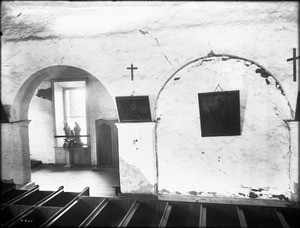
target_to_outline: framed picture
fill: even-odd
[[[200,113],[201,131],[202,137],[215,136],[222,136],[239,135],[241,134],[240,125],[240,105],[239,90],[235,91],[226,91],[220,92],[202,93],[198,93],[198,97]]]
[[[151,117],[149,101],[149,97],[147,96],[125,96],[123,97],[116,97],[116,100],[118,111],[120,122],[149,122],[151,121]]]

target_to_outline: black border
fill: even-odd
[[[151,114],[150,109],[149,96],[117,96],[119,97],[115,97],[118,111],[119,119],[120,122],[151,122]],[[121,102],[125,100],[144,100],[145,103],[147,107],[147,117],[142,119],[124,119],[123,112],[123,110],[121,110],[120,103]]]
[[[198,93],[198,98],[200,115],[201,131],[201,135],[202,137],[219,136],[226,136],[241,135],[241,125],[239,120],[238,125],[238,129],[240,129],[236,132],[230,133],[209,133],[205,133],[205,126],[203,117],[204,115],[202,108],[203,106],[203,102],[202,98],[210,96],[212,97],[218,95],[223,95],[221,94],[228,95],[235,95],[237,99],[238,105],[236,106],[236,110],[235,110],[239,117],[240,117],[240,97],[239,90],[233,90],[235,91],[230,91],[214,92],[202,93]]]

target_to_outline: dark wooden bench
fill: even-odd
[[[209,202],[183,202],[167,200],[159,200],[154,197],[152,198],[132,197],[124,195],[118,198],[89,197],[89,187],[78,193],[64,192],[61,186],[57,191],[53,192],[49,191],[40,191],[36,188],[21,194],[10,200],[1,208],[1,226],[34,227],[56,227],[60,226],[67,227],[277,227],[290,228],[300,226],[298,215],[300,211],[299,207],[287,207],[282,203],[282,207],[266,205],[254,206],[253,205],[217,203]]]

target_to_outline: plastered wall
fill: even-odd
[[[1,140],[3,140],[1,143],[1,180],[8,181],[12,181],[18,185],[22,185],[30,181],[31,177],[30,166],[29,143],[28,136],[28,125],[31,121],[19,121],[21,122],[7,123],[1,123]]]
[[[177,73],[169,82],[161,92],[158,101],[157,115],[160,119],[157,129],[157,143],[159,179],[158,183],[159,191],[163,193],[241,197],[264,198],[271,198],[281,194],[290,198],[290,165],[291,161],[290,138],[290,129],[286,120],[292,117],[290,106],[282,90],[273,77],[262,76],[260,67],[248,61],[223,56],[202,59],[187,66]],[[201,132],[198,93],[214,92],[218,85],[225,91],[240,90],[240,113],[241,135],[235,136],[201,137]]]
[[[292,47],[298,48],[298,15],[299,5],[295,2],[204,2],[156,2],[152,3],[116,2],[103,3],[99,2],[86,3],[80,2],[7,2],[1,5],[2,20],[1,79],[1,102],[11,109],[12,119],[23,112],[28,113],[27,108],[14,115],[15,106],[22,105],[22,95],[29,97],[25,101],[29,104],[35,90],[45,78],[41,72],[50,76],[56,73],[60,66],[71,66],[90,73],[106,90],[98,90],[97,82],[90,84],[90,88],[98,93],[91,93],[90,122],[92,161],[96,161],[94,120],[102,117],[115,119],[117,115],[114,102],[114,96],[149,95],[152,120],[157,122],[157,117],[162,118],[157,126],[157,156],[159,168],[159,177],[158,181],[159,193],[183,195],[222,195],[238,197],[249,197],[251,191],[260,197],[271,198],[275,195],[290,196],[288,170],[290,165],[288,145],[289,131],[287,124],[283,120],[293,118],[285,99],[289,101],[291,109],[295,110],[298,85],[292,81],[292,63],[285,60],[292,57]],[[197,93],[214,91],[218,82],[224,90],[240,90],[241,98],[241,116],[242,136],[230,138],[201,139]],[[268,70],[278,79],[285,91],[284,97],[270,78],[270,85],[256,72],[254,64],[247,67],[243,62],[212,60],[204,63],[198,62],[179,72],[181,79],[162,87],[176,71],[192,60],[207,55],[212,49],[215,54],[230,54],[255,61]],[[138,68],[134,73],[134,81],[130,80],[130,71],[126,69],[132,63]],[[34,88],[22,89],[27,82],[35,83]],[[69,73],[62,70],[60,76],[71,77]],[[155,103],[162,88],[156,112]],[[128,167],[138,166],[133,159]],[[173,175],[167,173],[167,169],[176,171]],[[38,110],[49,101],[43,100]],[[32,100],[33,104],[37,104],[37,100]]]
[[[51,82],[48,80],[42,83],[35,92],[35,94],[32,99],[29,106],[28,119],[32,120],[29,126],[29,138],[30,154],[30,158],[41,161],[45,164],[46,163],[55,163],[54,148],[55,144],[54,139],[54,123],[53,108],[52,95],[50,92],[50,97],[46,98],[40,97],[37,96],[38,90],[43,89],[47,89],[51,88]]]

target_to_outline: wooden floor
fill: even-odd
[[[31,179],[35,184],[39,185],[39,190],[45,190],[56,191],[60,186],[64,186],[65,191],[72,192],[80,192],[86,187],[90,187],[90,196],[112,197],[116,197],[114,188],[112,186],[116,185],[120,186],[119,170],[115,168],[96,168],[96,169],[92,166],[74,166],[70,168],[65,168],[64,165],[42,164],[32,169]]]

